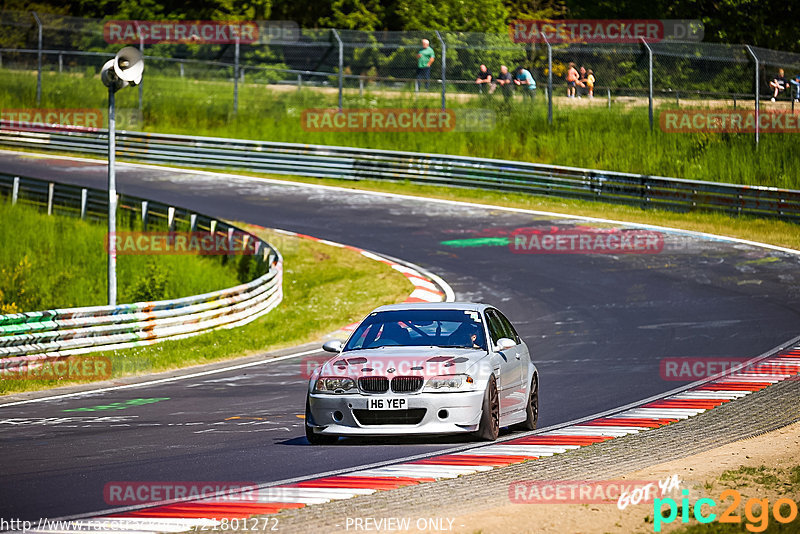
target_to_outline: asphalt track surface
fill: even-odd
[[[445,278],[460,300],[494,303],[509,316],[531,348],[541,375],[541,427],[567,421],[659,394],[686,382],[663,380],[659,364],[663,358],[684,357],[746,358],[756,356],[796,336],[800,319],[800,257],[743,244],[667,234],[661,254],[513,254],[508,247],[462,240],[503,236],[519,227],[565,228],[588,223],[533,214],[227,176],[209,175],[120,164],[116,172],[119,192],[172,203],[213,216],[299,232],[372,250],[416,263]],[[0,408],[0,518],[34,519],[95,512],[112,508],[103,499],[103,486],[113,481],[162,481],[271,482],[439,450],[465,443],[464,439],[342,440],[336,446],[312,447],[305,441],[301,418],[306,385],[296,358],[223,373],[164,384]],[[106,189],[106,168],[103,164],[0,153],[0,168],[7,172]],[[68,411],[134,399],[164,399],[113,411]]]

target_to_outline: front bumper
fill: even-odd
[[[361,394],[344,395],[310,394],[308,398],[312,421],[306,421],[318,434],[344,436],[377,436],[468,433],[477,430],[480,421],[484,391],[468,391],[464,392],[436,393],[367,395]],[[426,410],[419,423],[409,424],[365,424],[356,417],[360,410],[367,410],[368,399],[380,398],[389,399],[399,397],[406,398],[408,410]],[[380,417],[381,413],[372,411],[370,417]],[[440,417],[442,409],[447,412],[446,417]]]

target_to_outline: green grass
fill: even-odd
[[[49,216],[30,206],[0,202],[0,313],[7,313],[82,306],[102,305],[107,303],[107,257],[105,247],[106,226],[60,215]],[[118,288],[118,303],[178,298],[231,287],[242,283],[237,274],[237,262],[228,262],[224,266],[219,258],[179,255],[119,255],[117,266]]]
[[[295,345],[315,340],[343,326],[360,320],[376,306],[404,300],[413,288],[404,276],[384,264],[364,257],[357,252],[261,230],[251,229],[275,245],[284,256],[284,299],[280,305],[252,323],[234,330],[219,330],[186,339],[165,342],[151,346],[96,354],[111,357],[113,377],[148,373],[212,362]],[[41,389],[75,383],[38,380],[0,380],[0,394]]]
[[[797,533],[800,525],[800,518],[796,518],[791,522],[786,524],[778,523],[772,514],[774,504],[778,498],[788,498],[797,501],[797,496],[800,489],[800,465],[787,469],[762,465],[758,467],[741,466],[737,469],[724,471],[713,483],[706,483],[706,489],[717,488],[713,491],[709,491],[703,496],[714,499],[718,506],[712,512],[717,514],[717,520],[707,524],[698,524],[692,517],[693,507],[690,511],[691,524],[676,530],[672,530],[673,534],[728,534],[744,532],[785,533]],[[741,500],[737,509],[732,510],[732,517],[740,517],[740,523],[719,523],[719,516],[734,502],[729,498],[720,501],[721,492],[727,488],[741,490]],[[753,507],[753,520],[747,519],[745,511],[749,498],[766,499],[770,507],[762,512],[760,505]],[[786,517],[789,513],[789,508],[785,504],[780,512]],[[679,509],[677,518],[671,525],[680,524],[681,513]],[[704,506],[704,513],[709,514],[708,508]],[[697,501],[693,497],[692,504]]]
[[[451,97],[450,107],[488,107],[497,111],[497,127],[491,132],[397,133],[358,132],[350,133],[307,131],[301,128],[301,112],[307,108],[336,107],[336,91],[314,88],[275,90],[264,85],[240,84],[239,115],[232,114],[233,87],[231,82],[159,76],[145,72],[143,124],[130,124],[124,108],[136,108],[138,91],[125,88],[117,94],[120,128],[130,127],[146,131],[289,142],[328,144],[498,158],[694,179],[800,189],[800,156],[796,136],[789,134],[764,134],[759,148],[754,147],[752,134],[689,134],[649,131],[646,107],[602,106],[572,105],[561,97],[555,99],[554,125],[547,125],[545,101],[541,93],[533,107],[524,105],[517,99],[512,107],[506,109],[500,97],[491,100]],[[44,76],[42,108],[106,108],[106,90],[96,76],[51,73]],[[439,94],[432,92],[418,97],[400,92],[366,93],[363,98],[351,90],[345,94],[345,108],[402,107],[440,107]],[[4,70],[0,80],[0,108],[27,108],[34,107],[35,75]]]

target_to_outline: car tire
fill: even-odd
[[[304,422],[306,437],[308,441],[311,445],[330,445],[336,443],[338,440],[338,436],[322,435],[315,433],[313,429],[309,426],[308,421],[311,420],[310,407],[307,399],[306,403],[305,414],[305,424]]]
[[[538,393],[538,378],[535,374],[531,382],[526,409],[526,420],[513,426],[513,430],[526,430],[524,431],[535,430],[537,427],[539,410]]]
[[[491,441],[495,441],[499,434],[499,397],[495,377],[492,375],[489,380],[483,399],[482,412],[479,426],[475,436],[482,440]]]

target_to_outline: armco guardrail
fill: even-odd
[[[217,239],[232,239],[234,231],[244,233],[247,239],[254,239],[255,260],[262,275],[251,281],[228,289],[178,299],[117,305],[60,309],[5,315],[0,316],[0,363],[5,367],[18,365],[35,360],[68,356],[104,350],[113,350],[151,344],[169,339],[180,339],[215,329],[241,326],[263,315],[282,301],[282,258],[279,252],[267,242],[223,222],[176,207],[128,196],[120,195],[118,218],[122,220],[135,218],[142,228],[186,229],[195,232],[208,232]],[[95,219],[106,218],[107,192],[98,190],[22,177],[0,174],[0,195],[10,198],[12,202],[24,202],[40,206],[49,213],[66,214]]]
[[[408,180],[423,183],[518,191],[551,196],[594,200],[681,211],[707,210],[799,221],[800,217],[800,191],[699,181],[481,158],[317,145],[309,145],[132,132],[117,132],[118,156],[129,160],[176,165],[253,170],[268,173],[357,180],[364,179]],[[5,129],[0,121],[0,146],[101,155],[107,152],[107,134],[103,130],[87,131],[60,128],[30,129]]]

